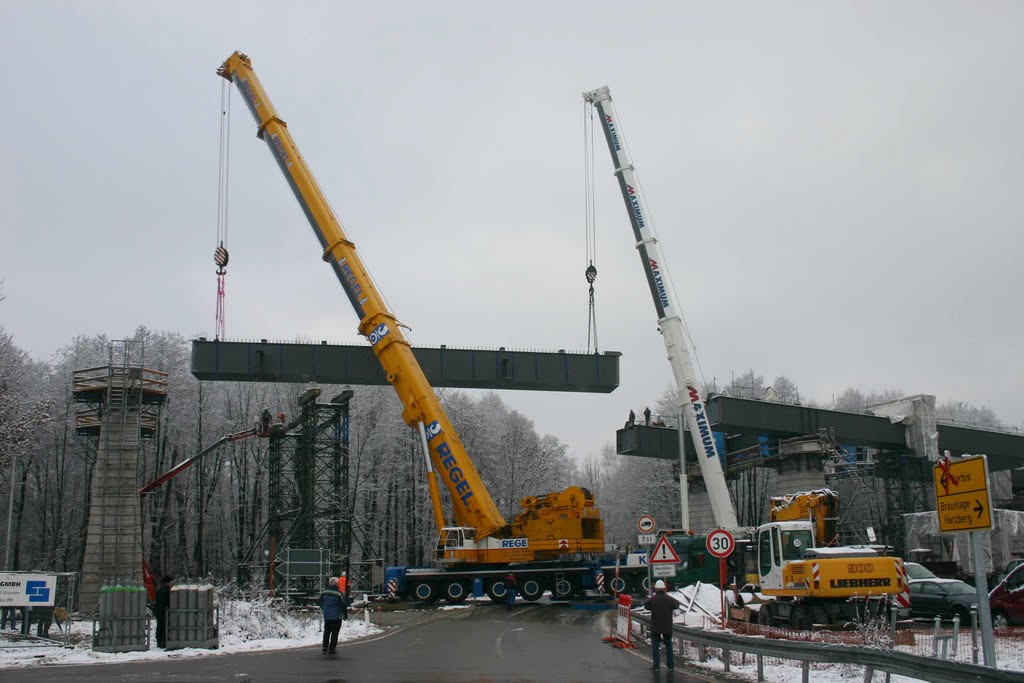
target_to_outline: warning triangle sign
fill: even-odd
[[[654,548],[649,559],[649,564],[677,564],[681,561],[678,555],[665,536],[661,536]]]

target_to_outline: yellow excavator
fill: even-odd
[[[813,624],[833,624],[856,621],[871,607],[878,613],[878,599],[891,599],[904,607],[909,607],[909,588],[902,559],[880,555],[873,549],[836,546],[839,505],[839,495],[828,489],[772,497],[770,505],[770,523],[758,527],[754,541],[761,594],[775,599],[760,606],[757,620],[764,625],[785,625],[801,630],[810,629]]]

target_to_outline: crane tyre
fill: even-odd
[[[649,577],[645,576],[638,582],[638,587],[639,591],[649,594],[651,591],[651,581]]]
[[[487,585],[486,592],[491,601],[496,604],[504,605],[506,601],[506,591],[503,579],[497,579],[492,581]]]
[[[556,581],[552,594],[558,599],[567,599],[573,594],[573,587],[571,581],[563,578]]]
[[[448,604],[462,604],[468,595],[468,591],[466,585],[459,581],[452,581],[446,584],[444,594],[445,599]]]
[[[519,593],[523,598],[524,600],[532,602],[540,598],[544,591],[544,586],[538,579],[529,578],[522,582]]]
[[[619,593],[626,592],[627,586],[625,579],[621,577],[615,577],[608,581],[607,584],[613,593]]]
[[[769,605],[765,603],[762,603],[758,611],[757,621],[760,626],[772,626],[772,613]]]
[[[413,588],[413,595],[416,599],[428,604],[433,604],[437,599],[437,588],[433,583],[427,582],[419,582]]]

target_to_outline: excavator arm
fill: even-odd
[[[235,51],[216,72],[237,86],[257,124],[257,136],[266,143],[310,224],[322,248],[323,258],[333,270],[359,320],[358,331],[367,338],[375,354],[403,405],[403,421],[418,430],[426,452],[428,477],[435,520],[440,531],[445,525],[434,469],[438,472],[449,493],[457,525],[476,528],[476,538],[485,538],[508,528],[414,356],[395,316],[388,308],[365,266],[298,149],[285,122],[278,114],[253,70],[250,58]]]

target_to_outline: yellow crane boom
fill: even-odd
[[[257,136],[266,142],[307,218],[323,250],[323,259],[331,266],[359,319],[359,332],[366,337],[403,405],[402,419],[410,426],[418,429],[428,453],[428,477],[435,520],[440,531],[445,525],[437,482],[431,470],[439,473],[450,495],[457,525],[475,528],[477,540],[492,536],[507,526],[418,364],[394,314],[387,308],[381,295],[302,156],[284,121],[279,115],[253,70],[250,58],[235,51],[216,72],[237,86],[257,123]]]

